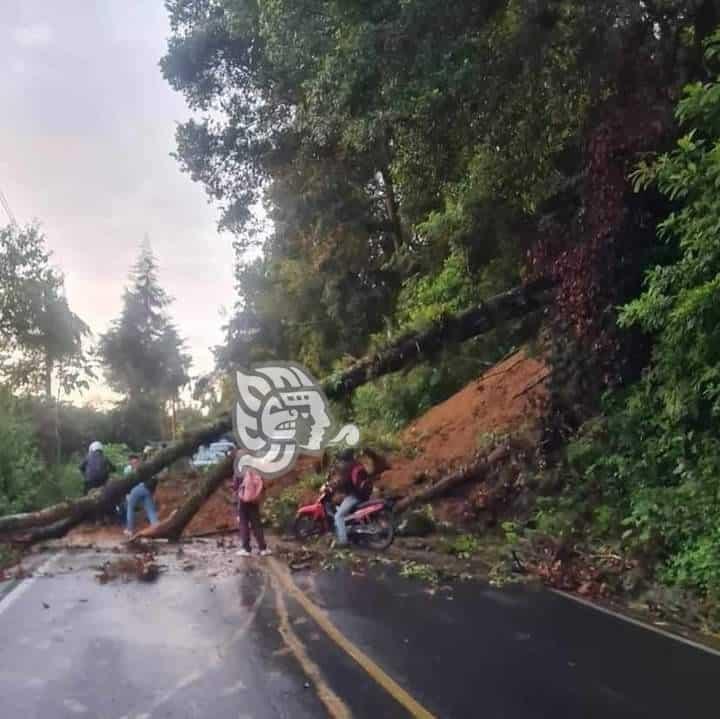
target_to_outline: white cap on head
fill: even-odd
[[[94,441],[90,444],[89,449],[89,453],[91,453],[97,451],[101,451],[103,450],[103,446],[101,442],[97,441]]]

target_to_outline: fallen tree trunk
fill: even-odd
[[[186,527],[205,502],[216,490],[220,488],[224,481],[232,476],[233,468],[233,459],[229,457],[215,467],[200,484],[198,488],[184,503],[181,507],[177,509],[167,518],[156,525],[137,533],[134,537],[151,538],[165,538],[171,541],[177,541]]]
[[[548,301],[548,291],[551,286],[547,281],[517,287],[493,297],[487,301],[456,315],[447,317],[434,323],[424,331],[401,338],[384,350],[360,360],[338,375],[324,380],[323,389],[329,398],[338,399],[348,395],[356,388],[383,375],[397,371],[418,360],[426,358],[452,343],[458,343],[487,332],[508,321],[521,318],[543,307]]]
[[[338,376],[323,380],[323,389],[328,397],[336,399],[346,396],[359,386],[369,381],[398,370],[414,361],[429,355],[451,342],[459,342],[491,330],[503,322],[522,317],[542,307],[547,300],[549,284],[537,282],[532,285],[519,287],[495,296],[486,302],[459,314],[434,324],[423,332],[401,339],[380,353],[360,360]],[[177,539],[202,504],[222,483],[222,478],[216,478],[212,472],[204,481],[202,485],[177,512],[177,519],[157,526],[148,536],[155,538]],[[403,500],[396,506],[396,510],[401,511],[417,502],[429,501],[471,477],[473,469],[471,465],[464,473],[456,473],[419,493]],[[489,461],[485,458],[476,464],[484,466]]]
[[[400,500],[395,505],[395,513],[401,513],[419,504],[424,504],[446,494],[458,486],[468,481],[477,479],[487,473],[491,466],[507,458],[510,450],[509,446],[501,445],[488,454],[484,454],[473,461],[454,472]]]
[[[38,511],[0,517],[0,536],[15,535],[25,530],[41,527],[54,528],[66,527],[66,530],[85,519],[93,517],[113,507],[138,483],[151,480],[158,472],[178,459],[192,454],[200,446],[212,441],[217,437],[231,429],[230,417],[224,417],[216,422],[182,439],[174,445],[158,453],[153,457],[139,466],[137,471],[126,477],[111,480],[103,487],[75,500],[69,500]],[[21,542],[33,537],[41,538],[41,532],[32,533],[20,538]]]
[[[20,536],[15,539],[15,542],[28,544],[63,537],[71,528],[77,524],[77,520],[73,517],[67,517],[49,525],[36,527]]]
[[[509,290],[459,314],[442,319],[421,332],[401,338],[382,351],[360,360],[338,375],[327,378],[321,383],[328,398],[340,399],[365,383],[399,370],[417,360],[427,358],[450,343],[463,341],[491,330],[505,322],[520,318],[541,308],[548,300],[549,283],[542,281]],[[0,537],[38,527],[46,527],[45,534],[65,530],[86,519],[96,516],[114,505],[135,485],[150,478],[179,458],[193,454],[198,447],[212,441],[233,428],[230,415],[224,415],[213,424],[185,437],[177,444],[159,453],[149,461],[142,463],[136,472],[126,478],[111,481],[105,487],[77,500],[64,502],[35,512],[0,517]],[[179,510],[175,523],[169,524],[168,535],[176,535],[176,528],[182,520],[185,527],[202,503],[197,497],[208,498],[221,483],[213,471]],[[27,533],[25,541],[34,541],[34,537],[49,538],[39,531]]]

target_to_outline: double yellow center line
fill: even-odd
[[[377,664],[338,630],[324,611],[311,601],[307,595],[296,585],[286,569],[279,564],[276,559],[270,559],[269,564],[270,570],[285,592],[295,600],[333,642],[347,654],[378,684],[385,690],[414,717],[421,719],[437,719],[434,715],[425,708],[394,680]]]

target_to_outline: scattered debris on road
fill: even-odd
[[[127,557],[123,557],[116,560],[104,562],[95,578],[102,584],[119,579],[125,582],[135,580],[147,582],[154,581],[160,575],[161,567],[155,561],[155,556],[151,553],[145,553]]]

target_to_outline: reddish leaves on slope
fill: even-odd
[[[575,228],[555,226],[529,253],[528,274],[533,278],[548,277],[556,281],[556,316],[566,328],[571,329],[584,348],[601,358],[607,374],[622,351],[621,340],[615,324],[616,307],[638,289],[643,267],[643,256],[654,237],[655,218],[647,198],[633,194],[628,177],[641,154],[659,148],[673,123],[666,91],[641,84],[636,91],[613,95],[600,109],[586,143],[582,209]],[[606,376],[606,383],[613,381],[610,376]]]

